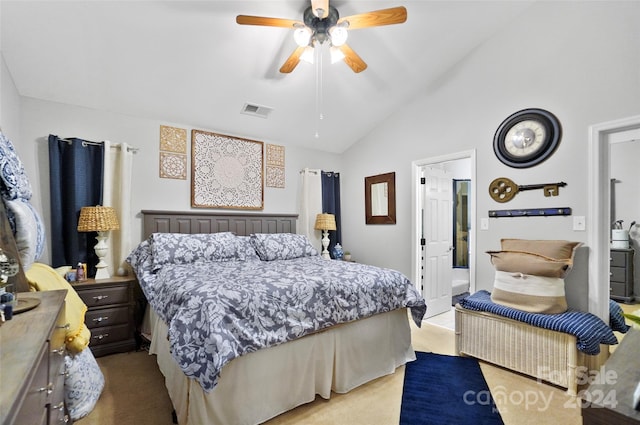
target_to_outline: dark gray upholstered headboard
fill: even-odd
[[[166,211],[142,210],[143,220],[143,240],[147,238],[153,233],[181,233],[186,234],[205,233],[232,232],[240,236],[245,236],[255,233],[296,233],[296,221],[298,216],[294,214],[230,214],[195,211],[180,212]]]

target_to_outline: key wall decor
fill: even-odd
[[[558,196],[559,192],[559,188],[568,185],[564,182],[550,183],[527,185],[518,185],[511,180],[505,177],[499,177],[492,181],[489,186],[489,192],[491,197],[497,202],[503,203],[509,201],[519,192],[529,190],[543,189],[544,195],[545,197],[554,196]]]
[[[211,208],[230,208],[259,210],[263,208],[264,200],[263,157],[263,142],[229,136],[198,130],[192,130],[192,180],[191,203],[192,207]]]

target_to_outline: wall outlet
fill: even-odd
[[[574,216],[573,219],[573,230],[576,231],[585,231],[586,229],[586,223],[585,216]]]
[[[489,228],[489,219],[487,218],[481,218],[480,221],[480,229],[483,230],[488,230]]]

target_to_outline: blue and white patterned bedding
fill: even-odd
[[[195,378],[207,393],[216,386],[223,366],[234,358],[263,348],[277,345],[333,326],[401,308],[410,307],[414,322],[419,326],[426,310],[425,301],[410,281],[400,272],[354,263],[322,259],[317,253],[296,242],[299,235],[275,236],[265,243],[264,237],[253,238],[252,243],[263,248],[268,245],[270,249],[285,253],[279,257],[291,259],[258,260],[200,261],[178,264],[163,264],[159,269],[153,257],[164,249],[156,244],[160,239],[155,234],[137,247],[127,260],[133,267],[143,290],[152,307],[169,326],[169,338],[172,355],[186,375]],[[247,248],[238,238],[238,250],[243,252]],[[175,257],[179,243],[169,247]],[[293,258],[292,251],[299,252],[299,257]],[[278,258],[272,251],[268,258]]]
[[[596,316],[591,313],[573,310],[558,314],[549,314],[531,313],[496,304],[491,300],[489,291],[481,290],[463,299],[459,303],[461,307],[471,310],[480,311],[485,311],[529,324],[538,327],[566,333],[576,336],[578,350],[594,356],[600,352],[600,344],[613,345],[618,343],[613,331],[626,332],[630,328],[625,323],[621,307],[614,302],[610,302],[610,326]]]

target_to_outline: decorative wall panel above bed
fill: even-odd
[[[147,238],[153,233],[185,233],[189,234],[204,233],[232,232],[240,236],[245,236],[255,233],[296,233],[296,221],[298,216],[294,214],[213,214],[209,212],[197,212],[189,211],[185,212],[142,210],[143,220],[143,239]]]

